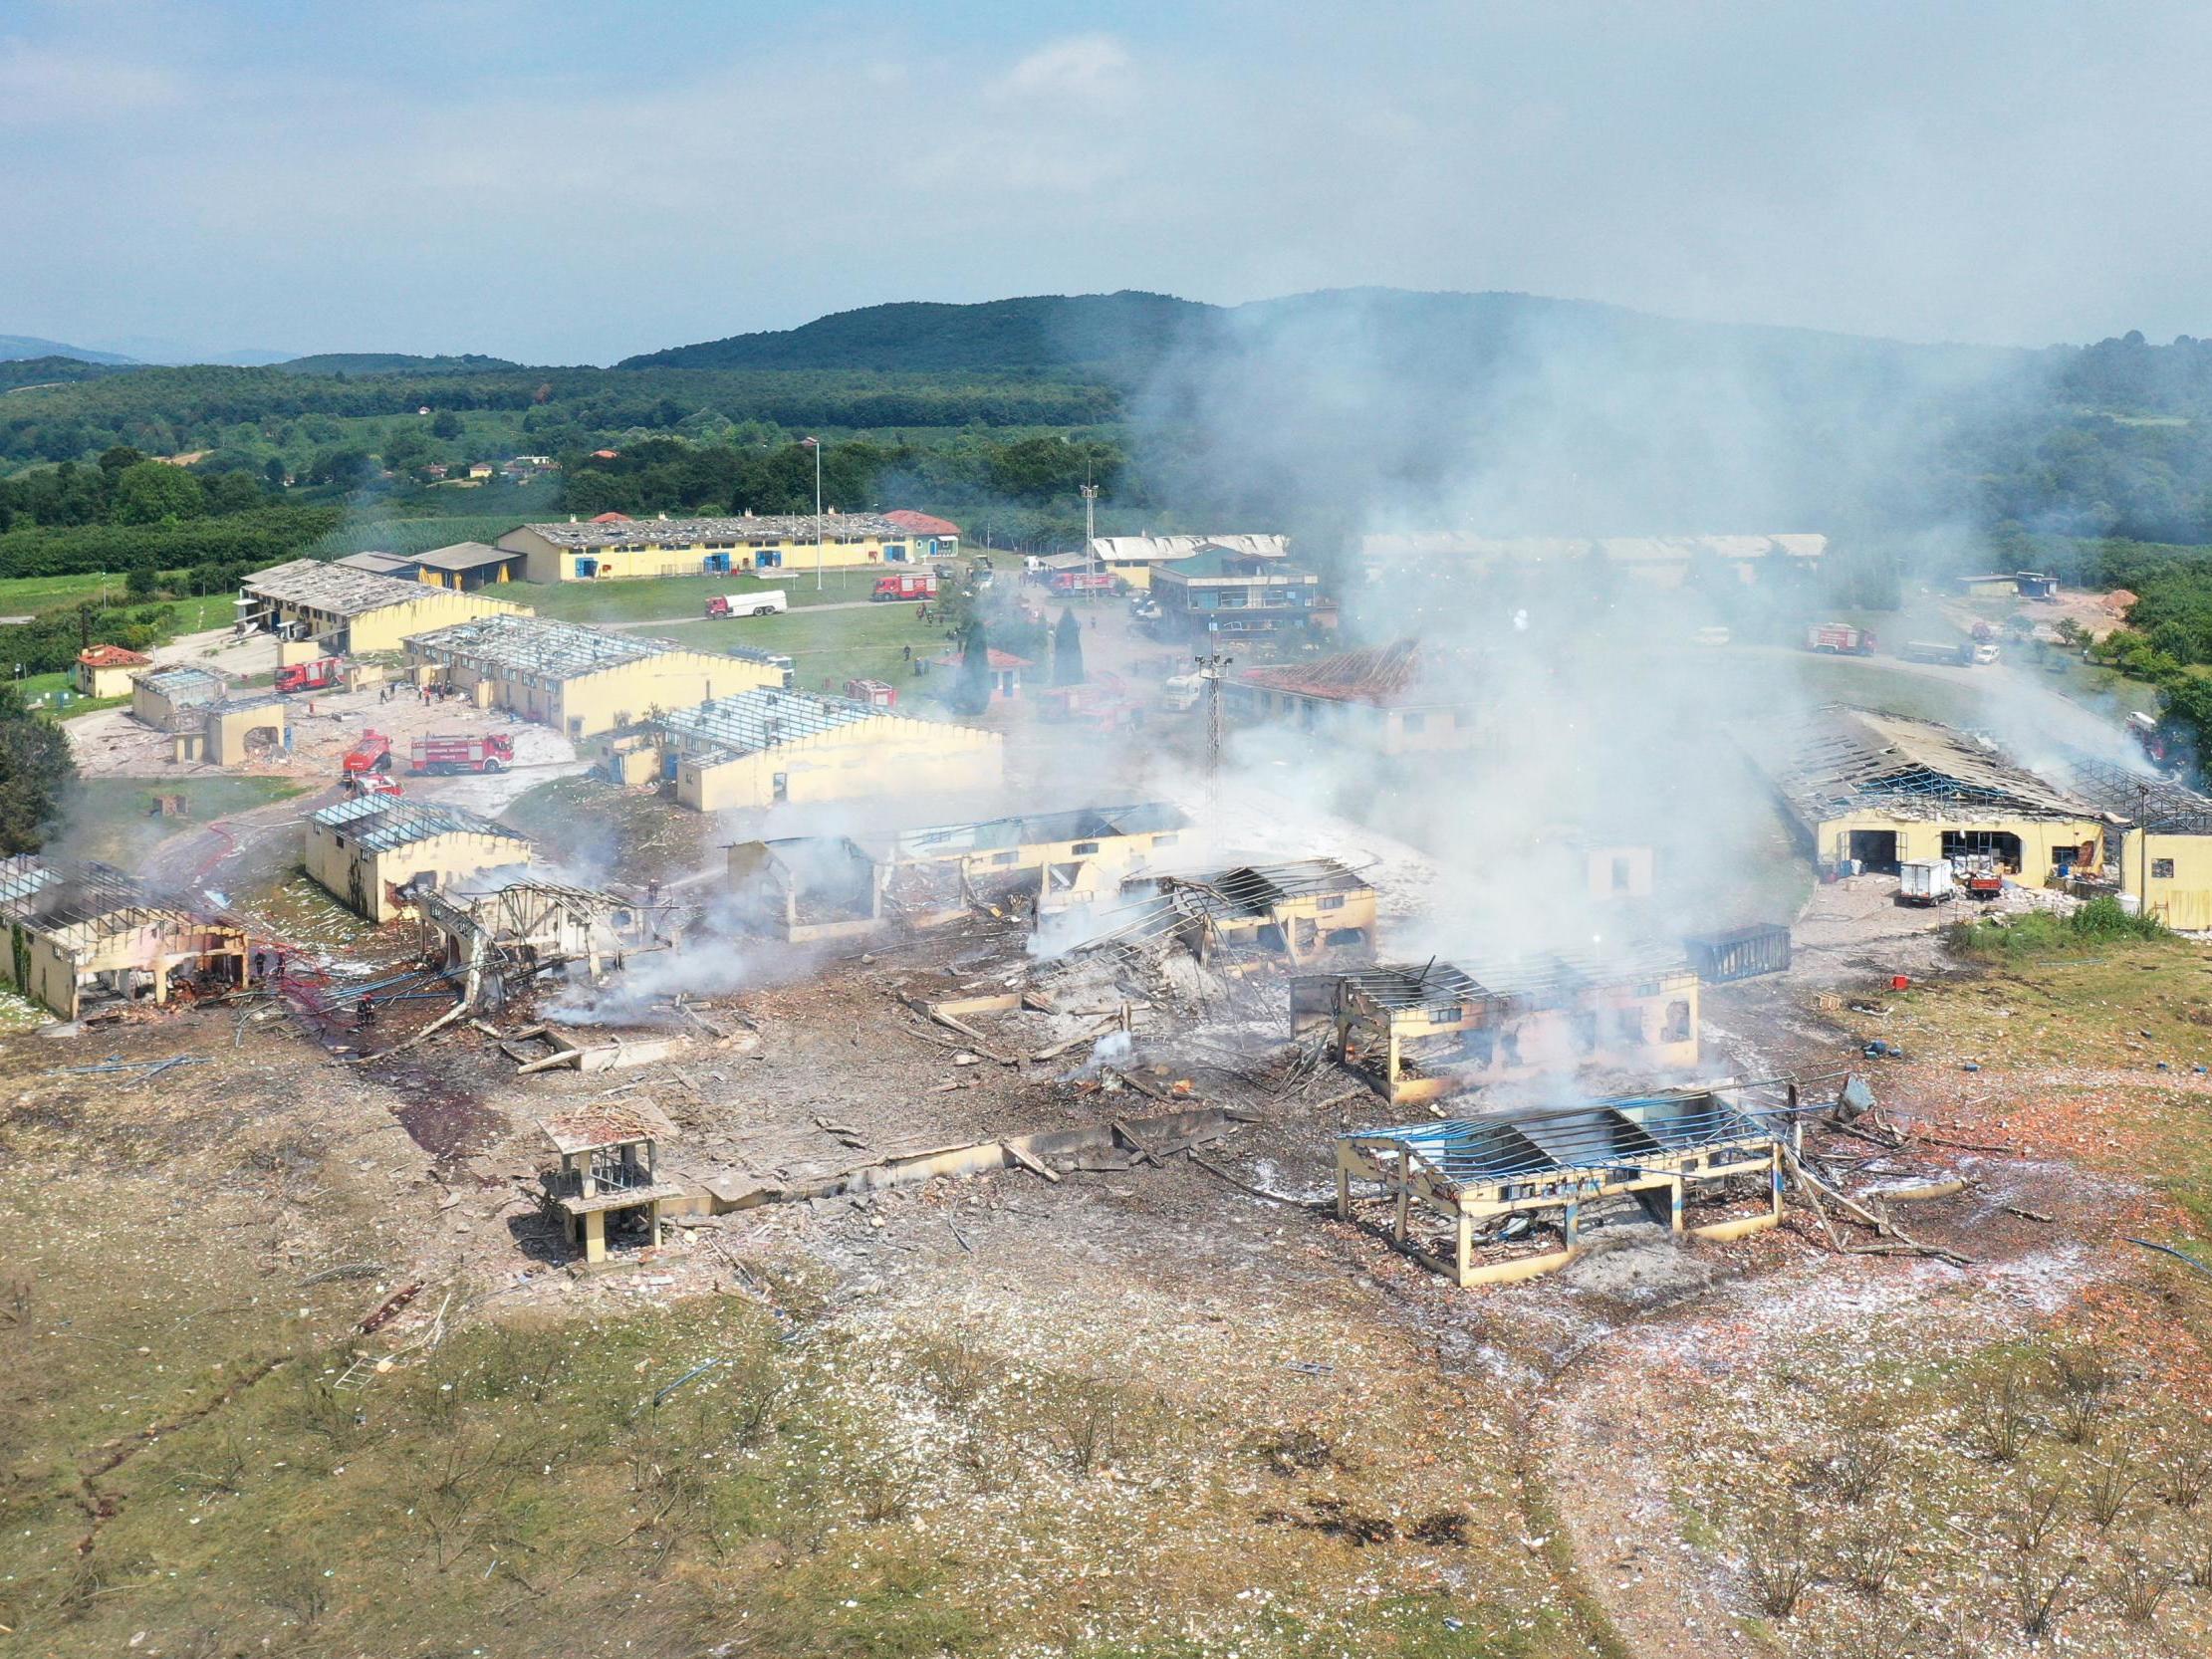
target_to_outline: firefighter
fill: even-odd
[[[365,993],[359,1000],[357,1007],[357,1027],[365,1027],[373,1023],[375,1016],[374,998],[370,995]]]

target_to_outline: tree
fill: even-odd
[[[958,678],[950,700],[955,711],[968,716],[979,715],[989,706],[992,686],[989,658],[990,647],[987,630],[980,615],[971,615],[965,624],[960,638],[961,662]]]
[[[1081,624],[1071,607],[1065,607],[1056,627],[1054,637],[1053,683],[1057,686],[1081,685],[1086,681]]]
[[[116,478],[114,521],[121,524],[143,525],[202,517],[206,508],[205,492],[199,481],[181,468],[155,461],[139,461],[123,469]]]
[[[464,426],[458,415],[450,410],[441,410],[432,419],[430,429],[433,436],[440,440],[451,440],[460,436]]]
[[[61,815],[65,795],[77,777],[67,738],[56,725],[31,713],[13,686],[0,686],[0,855],[37,851]]]
[[[146,459],[142,452],[127,445],[119,444],[111,447],[100,456],[98,465],[111,482],[120,474]]]
[[[158,584],[158,574],[151,564],[134,565],[126,574],[125,585],[126,595],[133,598],[150,598],[154,596]]]

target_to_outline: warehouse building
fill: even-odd
[[[388,796],[368,795],[320,809],[307,819],[304,863],[308,874],[356,912],[376,923],[415,914],[406,892],[417,884],[445,889],[488,871],[526,865],[535,857],[531,842],[518,831],[460,809]]]
[[[895,864],[956,865],[970,891],[997,897],[1020,889],[1032,893],[1038,914],[1115,898],[1123,881],[1159,858],[1182,847],[1191,829],[1187,815],[1169,803],[1154,802],[1006,817],[973,823],[935,826],[898,831],[891,838],[885,855]]]
[[[410,661],[430,668],[481,708],[503,708],[580,740],[756,687],[784,684],[783,660],[754,651],[710,652],[674,642],[524,614],[510,614],[459,623],[412,637],[406,647]]]
[[[245,581],[238,603],[240,629],[272,632],[283,638],[314,641],[326,653],[359,655],[395,651],[414,634],[473,618],[526,612],[526,607],[506,601],[303,558],[257,573]]]
[[[1086,567],[1110,573],[1134,588],[1149,588],[1157,571],[1190,559],[1208,548],[1218,548],[1238,557],[1280,560],[1288,556],[1288,536],[1277,534],[1234,533],[1217,535],[1109,536],[1090,539]]]
[[[992,731],[909,718],[857,700],[760,687],[668,713],[656,721],[667,775],[681,804],[701,812],[765,808],[775,804],[845,801],[879,795],[923,795],[994,789],[1003,782],[1003,736]]]
[[[1893,873],[1900,863],[1983,857],[2031,885],[2102,868],[2111,815],[2010,761],[1990,743],[1932,722],[1830,706],[1777,743],[1756,741],[1781,798],[1822,866]]]
[[[634,518],[610,513],[586,522],[528,524],[499,538],[498,549],[522,556],[526,579],[534,584],[758,572],[831,570],[916,563],[927,555],[917,550],[931,538],[918,537],[883,514],[844,514],[833,511],[820,515],[747,515],[725,518]]]
[[[2148,776],[2084,756],[2070,756],[2050,769],[2069,794],[2103,812],[2115,825],[2106,836],[2107,870],[2125,899],[2182,932],[2212,930],[2212,798],[2163,778]]]
[[[1684,955],[1672,946],[1638,945],[1598,955],[1543,953],[1493,964],[1392,964],[1293,979],[1290,1018],[1294,1033],[1329,1030],[1332,1054],[1394,1104],[1426,1102],[1466,1088],[1583,1068],[1687,1069],[1699,1059],[1699,981]]]
[[[1385,645],[1338,653],[1303,662],[1247,669],[1223,683],[1222,694],[1229,711],[1247,723],[1276,723],[1384,757],[1470,748],[1480,733],[1472,664],[1459,654],[1423,647],[1418,640],[1403,638]]]
[[[130,677],[131,713],[138,721],[160,731],[176,731],[187,725],[196,725],[206,707],[224,700],[230,691],[227,679],[209,670],[186,664],[144,670]]]
[[[19,993],[64,1020],[75,1020],[101,1003],[146,1001],[162,1006],[186,988],[213,994],[246,985],[250,978],[250,951],[245,930],[155,897],[122,870],[97,862],[52,863],[27,854],[0,860],[0,918],[6,921],[9,947],[0,974]]]
[[[1345,865],[1326,857],[1278,863],[1242,865],[1196,873],[1143,874],[1124,884],[1124,896],[1137,901],[1128,913],[1110,918],[1115,924],[1106,937],[1139,942],[1179,941],[1203,962],[1222,949],[1258,950],[1302,964],[1331,951],[1371,952],[1375,937],[1376,897],[1370,882]]]

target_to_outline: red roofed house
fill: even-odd
[[[1033,667],[1031,661],[995,647],[988,647],[988,660],[993,698],[1011,698],[1019,695],[1021,670]],[[956,649],[931,659],[932,665],[958,671],[964,662],[962,652]]]
[[[913,539],[916,559],[952,558],[959,553],[960,527],[949,521],[913,510],[899,509],[886,512],[881,516]]]
[[[1364,744],[1383,755],[1465,748],[1476,738],[1477,718],[1471,663],[1452,652],[1424,653],[1418,641],[1407,637],[1382,646],[1337,653],[1308,661],[1248,669],[1223,686],[1230,708],[1246,717],[1277,720]]]
[[[102,643],[86,648],[78,654],[75,673],[76,688],[86,697],[103,698],[128,695],[131,690],[131,673],[150,665],[151,657],[123,647]]]
[[[630,522],[628,515],[614,511],[610,511],[595,516],[589,521],[595,524],[603,524],[625,523]]]

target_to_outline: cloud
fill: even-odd
[[[13,39],[0,41],[0,124],[27,125],[106,120],[123,115],[173,107],[182,101],[184,89],[176,77],[158,68]]]
[[[1125,47],[1111,36],[1096,33],[1070,37],[1044,45],[1016,63],[991,89],[997,97],[1012,99],[1070,100],[1095,104],[1108,101],[1124,93],[1134,61]]]

